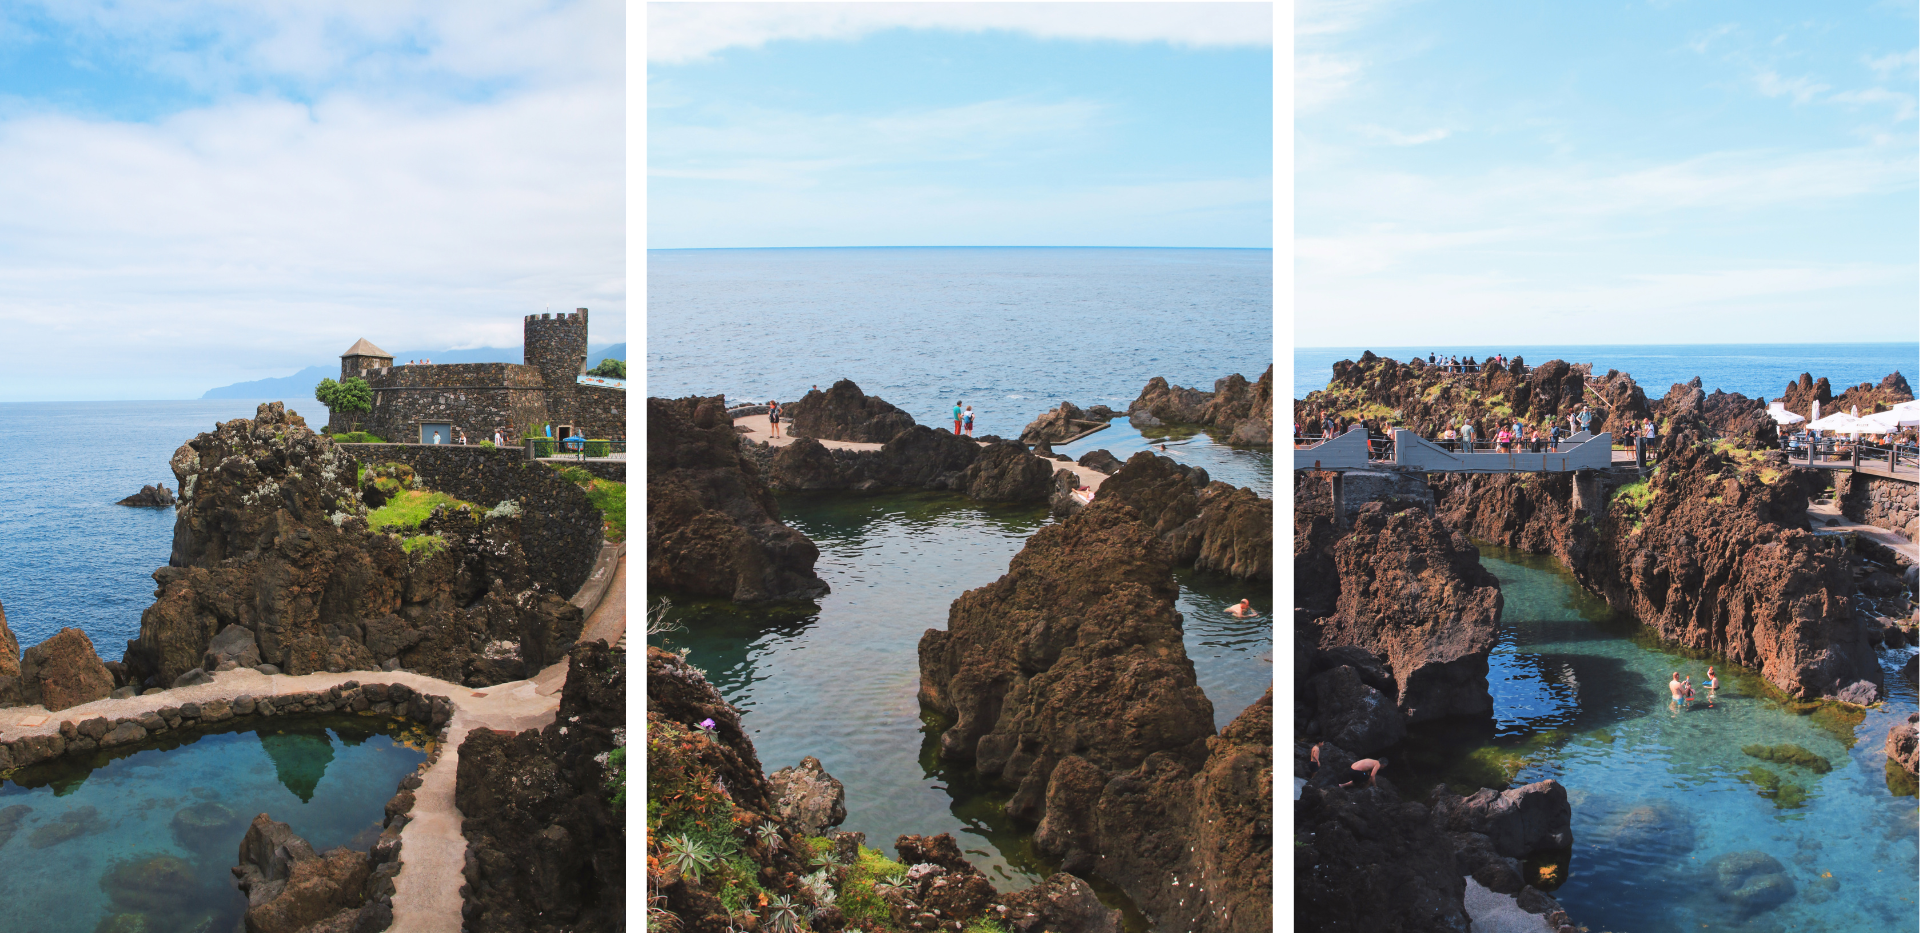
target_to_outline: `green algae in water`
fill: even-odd
[[[1745,755],[1763,760],[1795,765],[1806,768],[1820,774],[1825,774],[1831,771],[1831,764],[1827,758],[1818,755],[1796,744],[1786,743],[1772,746],[1753,744],[1743,746],[1742,751]]]
[[[393,738],[404,732],[399,723],[349,715],[238,720],[205,729],[168,732],[142,747],[101,750],[22,769],[0,784],[0,900],[14,917],[35,917],[35,933],[74,933],[234,929],[246,905],[232,885],[230,871],[250,819],[261,812],[290,825],[320,851],[344,845],[364,850],[376,837],[386,801],[426,757]],[[285,782],[266,741],[276,729],[300,734],[302,747]],[[328,764],[315,770],[314,741],[329,745]],[[31,844],[36,832],[45,843],[38,849]],[[340,731],[360,740],[348,745]]]

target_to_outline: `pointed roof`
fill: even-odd
[[[376,346],[364,338],[360,338],[342,357],[362,356],[392,359],[392,355]]]

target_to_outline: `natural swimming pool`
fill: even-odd
[[[1558,780],[1570,790],[1575,844],[1564,885],[1552,892],[1578,922],[1595,931],[1626,933],[1820,930],[1841,933],[1915,929],[1919,857],[1915,799],[1886,772],[1883,745],[1888,727],[1916,709],[1914,688],[1895,674],[1912,649],[1881,652],[1892,697],[1860,719],[1837,714],[1831,705],[1802,716],[1769,695],[1754,673],[1717,664],[1721,687],[1711,700],[1699,689],[1691,706],[1672,703],[1665,684],[1676,670],[1700,684],[1709,661],[1659,643],[1645,627],[1613,613],[1552,558],[1481,545],[1482,563],[1499,578],[1505,601],[1500,640],[1489,665],[1495,712],[1491,723],[1432,732],[1408,742],[1397,782],[1404,792],[1423,792],[1440,778],[1452,783]],[[1768,760],[1745,752],[1796,744],[1825,762]]]
[[[0,784],[0,903],[6,907],[7,928],[27,917],[43,933],[93,933],[98,929],[226,933],[236,928],[247,904],[230,874],[249,823],[260,812],[287,824],[319,853],[340,845],[365,850],[378,835],[386,803],[426,756],[420,732],[392,719],[345,715],[270,718],[201,733],[172,733],[146,748],[66,758],[20,770]]]
[[[1017,827],[1003,815],[1007,791],[984,786],[964,770],[952,772],[936,758],[937,732],[923,716],[917,700],[919,639],[927,628],[945,628],[948,607],[962,592],[996,580],[1032,533],[1050,520],[1042,507],[981,504],[949,494],[913,493],[884,496],[783,496],[782,519],[811,538],[822,551],[816,570],[833,588],[815,612],[782,620],[713,603],[678,605],[671,614],[686,630],[650,639],[657,646],[689,649],[688,657],[741,712],[762,763],[769,773],[813,754],[845,785],[849,815],[841,829],[867,833],[869,845],[890,852],[897,835],[949,833],[1003,891],[1038,882],[1052,868],[1031,850],[1031,827]],[[1187,649],[1221,726],[1262,695],[1271,683],[1271,589],[1178,570]],[[1223,611],[1245,595],[1263,614],[1243,621]]]

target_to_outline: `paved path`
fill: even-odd
[[[1833,534],[1854,533],[1867,537],[1892,549],[1914,562],[1920,563],[1920,548],[1902,534],[1875,526],[1855,522],[1842,514],[1837,504],[1823,505],[1810,505],[1807,510],[1807,517],[1815,534]],[[1828,520],[1836,520],[1838,524],[1828,525]]]
[[[416,673],[359,671],[302,675],[264,675],[248,668],[215,674],[212,683],[123,699],[105,699],[52,713],[39,706],[0,708],[0,739],[58,732],[62,721],[80,722],[94,717],[131,718],[167,707],[249,695],[256,698],[322,691],[349,681],[405,684],[422,693],[447,697],[455,708],[437,759],[423,776],[409,823],[401,831],[403,869],[395,879],[393,933],[460,933],[466,842],[460,828],[463,818],[454,801],[459,745],[474,728],[513,732],[542,728],[554,721],[567,665],[564,660],[546,668],[533,678],[476,690]],[[625,555],[621,552],[604,596],[586,621],[582,638],[621,642],[625,628]]]
[[[766,414],[737,417],[732,421],[735,426],[749,429],[741,436],[756,443],[767,443],[774,447],[789,446],[795,439],[785,434],[784,425],[782,436],[777,438],[771,437],[770,424]],[[1087,486],[1096,493],[1107,475],[1099,472],[1064,461],[1054,461],[1056,469],[1072,469],[1080,478],[1081,484]],[[819,440],[822,445],[829,448],[864,451],[876,451],[882,448],[882,444],[874,443]],[[980,442],[981,446],[987,446],[986,442]]]

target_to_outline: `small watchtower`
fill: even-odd
[[[390,369],[394,361],[392,355],[374,345],[362,337],[345,353],[341,355],[341,379],[360,376],[370,369]]]
[[[588,351],[588,309],[580,308],[574,313],[527,315],[524,322],[524,363],[539,369],[546,388],[571,390],[584,370]]]

